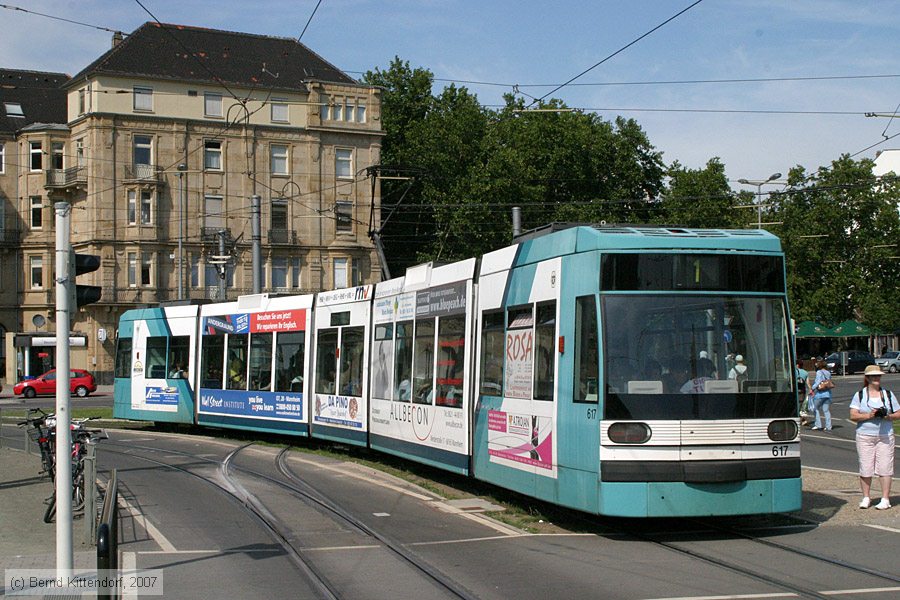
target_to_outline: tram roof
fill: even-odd
[[[598,250],[607,251],[721,251],[781,253],[782,249],[779,238],[767,231],[755,229],[701,229],[665,226],[623,225],[591,225],[554,223],[545,227],[517,236],[515,245],[486,254],[482,263],[481,274],[509,268],[512,264],[523,265],[565,255]]]

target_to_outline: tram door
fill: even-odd
[[[559,502],[581,509],[592,511],[596,506],[599,481],[599,455],[601,402],[599,397],[601,391],[599,309],[599,252],[592,252],[562,257],[562,273],[559,338],[561,346],[558,394],[559,430]]]

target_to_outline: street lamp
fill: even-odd
[[[185,234],[184,227],[184,176],[187,169],[187,165],[183,163],[177,166],[179,181],[179,226],[178,249],[178,265],[177,272],[178,300],[184,300],[183,269],[183,247]]]
[[[750,180],[743,178],[739,179],[738,183],[749,185],[756,185],[758,189],[757,194],[758,224],[758,229],[761,229],[762,222],[761,190],[762,185],[769,183],[781,177],[782,175],[779,171],[771,175],[765,180]]]

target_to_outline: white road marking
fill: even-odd
[[[430,501],[435,498],[417,493],[402,487],[393,485],[379,480],[351,472],[344,468],[334,467],[326,465],[294,456],[289,456],[289,459],[324,470],[331,471],[340,475],[357,479],[378,485],[380,487],[394,491],[424,501]]]
[[[820,434],[812,433],[805,433],[801,435],[804,437],[825,440],[841,442],[855,445],[855,439],[845,439],[837,436],[831,435]]]
[[[841,470],[830,469],[822,468],[807,466],[802,466],[802,469],[814,470],[815,471],[825,472],[858,476],[858,472],[852,472]]]
[[[780,593],[756,594],[745,594],[702,596],[662,597],[646,600],[738,600],[768,598],[795,598],[800,597],[797,593],[782,592]],[[900,591],[900,587],[887,587],[883,588],[868,588],[818,591],[817,593],[826,596],[854,595],[863,594],[879,594]]]
[[[122,552],[122,566],[121,573],[136,573],[137,569],[136,552]],[[138,598],[136,590],[138,588],[128,587],[126,591],[122,595],[122,600],[129,600]]]
[[[382,512],[373,513],[373,516],[380,517],[389,517],[390,515],[390,513]]]
[[[165,551],[176,552],[177,550],[173,544],[164,536],[160,530],[155,527],[139,510],[134,507],[124,498],[120,497],[119,501],[123,508],[129,512],[136,520],[138,520],[149,536]]]
[[[869,524],[864,524],[864,526],[887,531],[895,533],[900,533],[900,529],[885,526],[881,525]]]

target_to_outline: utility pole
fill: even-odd
[[[74,273],[70,273],[71,250],[70,227],[71,207],[68,202],[61,201],[54,203],[56,235],[56,279],[55,283],[56,303],[56,476],[55,484],[56,504],[56,561],[58,577],[67,577],[73,568],[74,555],[72,541],[72,479],[70,415],[70,357],[69,353],[70,303],[70,291],[74,286]]]
[[[187,165],[183,163],[177,166],[179,181],[179,232],[178,245],[177,270],[178,300],[184,300],[184,283],[183,279],[184,263],[183,247],[185,235],[184,183],[184,176],[187,169]]]
[[[513,238],[517,237],[522,234],[521,217],[521,207],[512,207],[512,218]]]
[[[261,200],[260,195],[251,195],[251,233],[252,255],[252,293],[257,294],[261,293],[261,223],[260,208]]]

